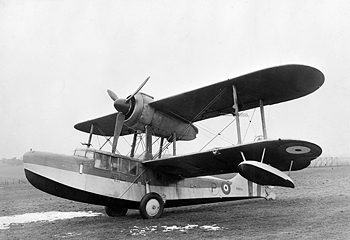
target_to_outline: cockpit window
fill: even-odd
[[[84,157],[90,159],[94,159],[94,151],[89,151],[85,149],[78,149],[74,151],[74,156]]]
[[[94,159],[94,152],[90,151],[86,151],[86,157],[89,159]]]

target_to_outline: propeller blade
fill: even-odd
[[[112,153],[115,153],[119,137],[121,133],[123,126],[125,118],[125,115],[123,113],[119,112],[118,113],[116,119],[115,127],[114,131],[114,135],[112,147]]]
[[[118,96],[112,91],[108,89],[107,88],[107,92],[109,96],[110,96],[113,101],[116,101],[118,98]]]
[[[133,94],[128,97],[127,96],[126,102],[129,102],[131,98],[135,96],[142,88],[147,82],[150,78],[150,76],[147,78],[146,79],[138,88]]]

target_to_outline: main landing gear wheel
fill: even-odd
[[[121,207],[115,206],[105,206],[105,211],[108,216],[112,217],[116,217],[125,216],[128,210],[129,209]]]
[[[155,219],[159,218],[162,214],[164,209],[164,202],[160,195],[156,193],[148,193],[142,198],[140,203],[139,208],[140,213],[144,220],[145,219]]]

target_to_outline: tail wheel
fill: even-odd
[[[125,216],[128,210],[129,209],[117,206],[105,206],[105,211],[108,216],[112,217],[116,217]]]
[[[144,220],[145,219],[155,219],[159,218],[162,214],[164,209],[164,202],[160,195],[156,193],[147,193],[141,200],[139,208],[140,213]]]

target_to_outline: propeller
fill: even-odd
[[[116,101],[118,98],[118,96],[112,91],[108,89],[107,88],[107,92],[109,96],[110,96],[113,101]]]
[[[114,135],[112,147],[112,153],[115,153],[119,137],[121,133],[123,126],[125,118],[125,117],[129,111],[132,103],[130,101],[142,88],[147,82],[148,81],[150,77],[148,77],[137,89],[133,94],[129,96],[125,99],[120,99],[113,91],[108,89],[107,92],[108,94],[114,102],[114,107],[117,111],[116,121],[114,131]]]
[[[125,116],[122,112],[118,112],[117,114],[115,127],[114,131],[114,135],[112,147],[112,153],[115,153],[119,137],[121,133],[123,126],[125,118]]]
[[[150,76],[145,79],[145,80],[133,94],[127,97],[126,102],[129,102],[131,98],[133,98],[142,88],[147,82],[150,78]]]

